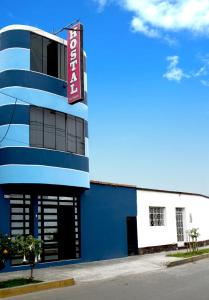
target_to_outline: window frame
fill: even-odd
[[[30,35],[30,53],[31,51],[30,60],[30,70],[36,72],[42,73],[62,80],[67,81],[67,55],[66,57],[67,50],[67,46],[63,44],[53,40],[41,35],[31,32]],[[56,52],[57,56],[55,60],[56,62],[56,72],[55,71],[55,70],[51,73],[52,69],[50,68],[49,64],[52,59],[53,56],[53,47],[51,47],[51,52],[48,48],[50,44],[53,45],[57,44],[56,45],[57,49],[54,53]],[[35,38],[39,40],[39,47],[36,47],[36,45],[34,42]],[[37,59],[35,65],[34,62],[34,57]],[[54,71],[58,75],[52,74]],[[39,51],[38,56],[36,51]]]
[[[161,206],[149,206],[149,225],[152,227],[159,227],[166,226],[166,217],[165,219],[166,212],[165,207]]]
[[[78,155],[85,156],[85,131],[86,123],[84,119],[71,115],[59,111],[51,110],[52,109],[38,107],[31,105],[30,108],[30,115],[29,120],[30,118],[29,129],[29,139],[30,147],[39,148],[49,149],[63,152],[72,153]],[[55,117],[54,138],[52,133],[52,136],[55,140],[55,145],[54,147],[50,147],[45,144],[45,117],[49,112],[55,115]],[[43,121],[44,122],[39,124],[39,129],[41,128],[42,132],[39,130],[38,132],[38,129],[36,133],[41,132],[42,137],[42,145],[40,148],[40,145],[36,145],[36,144],[32,138],[36,139],[35,133],[33,131],[35,131],[34,128],[38,128],[34,121],[30,120],[34,118],[32,118],[33,108],[35,112],[35,110],[38,108],[37,112],[38,112],[43,115],[42,116]],[[64,149],[60,149],[57,142],[58,140],[57,135],[58,137],[58,131],[61,129],[57,127],[57,119],[59,115],[65,116],[64,117],[65,126],[64,131],[65,129],[64,134],[63,136],[65,140],[63,144],[65,144]],[[68,146],[69,142],[68,138],[68,120],[74,120],[75,124],[75,135],[71,136],[74,141],[74,147],[75,151],[70,151]],[[81,129],[83,131],[83,135],[78,135],[77,128],[77,123],[78,123],[82,124]],[[32,137],[32,132],[33,132],[33,136]]]

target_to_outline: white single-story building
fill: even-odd
[[[185,246],[188,241],[188,230],[194,228],[198,228],[200,235],[198,239],[200,245],[204,245],[209,244],[209,219],[208,215],[209,209],[209,197],[198,194],[160,190],[137,188],[137,218],[138,240],[138,245],[139,253],[144,253],[172,249]]]

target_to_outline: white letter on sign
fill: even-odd
[[[76,89],[78,88],[74,89],[74,83],[70,85],[70,90],[71,88],[70,93],[72,94],[76,93],[78,89]]]
[[[76,37],[77,35],[77,30],[76,32],[77,28],[78,27],[73,28],[76,30],[72,30],[71,28],[70,33],[70,39],[72,39]]]
[[[71,50],[72,49],[76,48],[77,42],[76,38],[75,40],[74,38],[72,41],[71,39],[70,46]]]
[[[71,51],[70,58],[71,56],[71,61],[75,59],[76,59],[77,56],[76,49],[74,49]]]
[[[77,61],[77,60],[73,60],[75,61],[70,62],[70,66],[73,72],[74,70],[75,72]]]
[[[73,71],[70,83],[76,82],[77,80],[76,73],[74,72]]]

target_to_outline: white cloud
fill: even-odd
[[[163,77],[171,81],[173,81],[180,82],[183,78],[192,79],[192,78],[198,80],[203,85],[207,87],[209,87],[209,82],[208,78],[209,72],[209,56],[207,53],[205,56],[200,58],[201,62],[201,65],[197,71],[190,71],[186,73],[185,73],[183,69],[179,67],[179,56],[175,55],[176,56],[169,56],[166,58],[168,62],[167,70],[166,71],[164,75],[163,73]]]
[[[204,55],[206,56],[200,58],[202,66],[201,64],[201,66],[197,71],[193,72],[192,71],[192,76],[195,77],[200,77],[207,76],[209,73],[209,61],[208,54]]]
[[[179,82],[184,78],[190,78],[190,75],[186,74],[178,65],[179,61],[179,57],[177,56],[170,56],[168,57],[167,58],[168,63],[169,62],[166,73],[162,75],[164,76],[163,77],[171,81],[175,81]]]
[[[204,86],[209,87],[209,81],[207,80],[202,80],[200,81]]]
[[[108,1],[109,0],[93,0],[98,3],[99,7],[99,11],[103,11],[104,7],[107,5]]]
[[[208,73],[208,67],[207,66],[203,66],[196,72],[195,72],[193,76],[195,77],[206,76]]]
[[[158,30],[153,28],[154,29],[148,28],[150,27],[146,25],[143,21],[136,17],[134,17],[132,21],[132,27],[134,31],[139,31],[150,37],[154,37],[156,38],[160,37],[160,32]]]
[[[99,3],[100,7],[104,7],[107,2],[112,2],[116,3],[121,6],[125,9],[133,13],[131,24],[133,30],[140,32],[150,37],[158,37],[164,34],[164,31],[172,31],[187,30],[191,31],[195,33],[208,34],[209,32],[209,0],[95,0]]]
[[[174,38],[171,37],[167,34],[163,36],[163,40],[168,44],[171,46],[177,46],[178,45],[178,41]]]

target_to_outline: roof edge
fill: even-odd
[[[110,186],[120,187],[133,188],[137,190],[145,191],[150,192],[154,192],[176,194],[183,195],[198,196],[203,197],[209,199],[209,196],[203,194],[188,192],[177,191],[169,190],[160,189],[148,188],[138,187],[134,185],[123,184],[119,183],[113,183],[100,181],[92,180],[91,179],[90,183],[94,184]]]
[[[16,30],[23,30],[32,32],[48,38],[63,44],[66,45],[67,45],[67,41],[66,40],[55,35],[47,32],[43,30],[32,26],[26,25],[12,24],[14,25],[9,25],[0,29],[0,34],[7,31]]]
[[[137,187],[133,185],[123,184],[115,183],[105,182],[93,180],[91,180],[90,183],[94,184],[103,185],[110,186],[119,187],[132,188],[137,189]]]
[[[199,196],[209,199],[209,196],[203,194],[188,192],[174,191],[161,189],[145,188],[137,187],[137,190],[145,191],[150,192],[148,191],[152,192],[156,192],[167,193],[185,195],[195,196]]]

